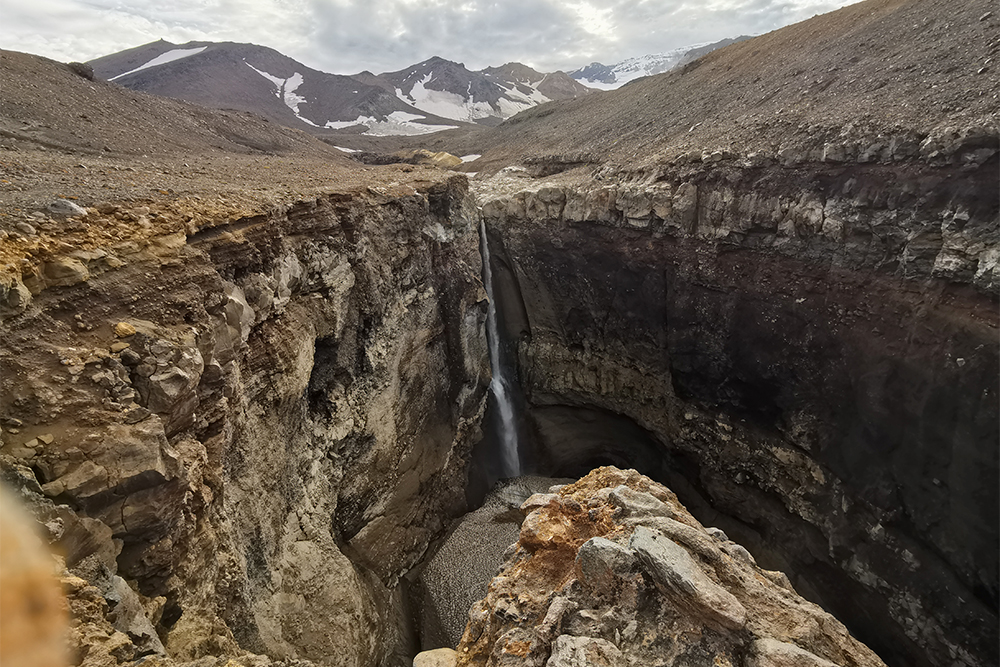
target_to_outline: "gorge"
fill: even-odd
[[[932,0],[872,1],[712,53],[686,72],[636,81],[614,93],[537,107],[482,135],[475,176],[411,164],[362,165],[313,139],[244,114],[204,110],[87,80],[61,64],[3,52],[2,140],[0,470],[62,558],[60,574],[71,615],[71,663],[91,667],[408,665],[420,650],[438,648],[443,626],[460,664],[538,664],[589,645],[612,664],[641,664],[666,628],[681,628],[668,664],[812,664],[986,667],[997,664],[998,557],[1000,206],[995,67],[976,74],[947,41],[930,41],[914,55],[902,38],[889,43],[921,68],[943,59],[955,67],[891,118],[817,91],[803,99],[784,70],[734,84],[732,71],[758,51],[782,53],[799,44],[804,68],[820,32],[845,53],[868,53],[849,42],[920,24],[923,35],[944,24],[990,32],[998,19],[975,3],[956,9]],[[454,554],[438,572],[465,585],[465,574],[499,574],[478,604],[429,623],[434,558]],[[687,617],[666,605],[657,530],[694,555],[672,554],[706,590]],[[812,68],[808,85],[826,75],[892,92],[887,73],[859,61]],[[695,120],[715,94],[732,98],[713,123]],[[630,597],[638,615],[629,622],[605,603]],[[567,481],[521,479],[488,494],[495,481],[522,473]],[[771,114],[757,87],[772,87],[783,114]],[[457,155],[475,152],[465,136],[449,138]],[[746,94],[764,118],[736,113]],[[471,548],[450,548],[448,539],[467,534]],[[628,564],[605,573],[602,558]],[[960,97],[964,112],[940,111]]]

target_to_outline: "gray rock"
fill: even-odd
[[[645,526],[685,546],[707,560],[715,562],[722,558],[718,545],[707,533],[675,520],[664,517],[657,517],[631,517],[625,520],[626,525],[640,525]]]
[[[452,648],[441,648],[420,652],[414,657],[412,667],[454,667],[457,662],[457,654]]]
[[[135,424],[147,418],[152,414],[150,410],[142,407],[137,407],[124,414],[124,422],[127,424]]]
[[[37,233],[35,228],[31,224],[21,221],[23,222],[19,222],[14,226],[17,230],[27,235],[34,235]]]
[[[822,159],[823,162],[844,162],[847,158],[845,147],[841,144],[828,143],[824,145]]]
[[[756,565],[756,561],[749,551],[741,545],[734,543],[728,543],[721,548],[732,557],[751,565]]]
[[[86,210],[68,199],[58,199],[47,205],[47,211],[53,215],[58,216],[69,216],[82,215],[86,214]]]
[[[633,534],[630,545],[661,591],[683,603],[687,602],[711,620],[733,629],[742,628],[746,621],[746,611],[742,604],[730,593],[710,579],[701,569],[684,548],[662,535],[639,525]]]
[[[838,667],[837,665],[797,646],[770,638],[755,640],[752,646],[752,654],[748,663],[748,667]]]
[[[576,568],[580,581],[586,586],[599,593],[605,593],[613,591],[617,586],[619,580],[629,575],[635,563],[635,555],[628,549],[616,543],[601,537],[595,537],[584,543],[579,549],[576,560]]]
[[[12,276],[9,276],[4,279],[0,279],[0,308],[9,309],[15,313],[20,312],[26,309],[32,298],[30,290],[24,285],[22,281]]]
[[[43,486],[43,491],[48,495],[53,496],[66,493],[76,500],[80,500],[96,494],[108,488],[108,473],[104,467],[87,460],[61,477]]]
[[[36,453],[33,449],[26,447],[14,447],[9,450],[10,455],[15,458],[25,460],[33,458]]]
[[[548,505],[551,501],[555,500],[559,497],[558,494],[552,493],[537,493],[532,495],[521,504],[520,509],[522,513],[526,515],[535,510]]]
[[[112,609],[113,624],[115,629],[127,634],[136,646],[140,655],[156,654],[165,656],[166,652],[152,624],[146,616],[141,600],[122,577],[116,575],[110,578],[110,586],[102,592]]]
[[[535,629],[536,635],[542,640],[546,642],[550,642],[560,634],[560,629],[563,623],[564,617],[576,610],[576,604],[572,602],[565,596],[556,596],[550,605],[542,622]]]
[[[554,641],[552,654],[546,663],[546,667],[616,667],[626,664],[624,656],[614,644],[605,640],[586,637],[576,637],[568,635],[561,635]]]
[[[711,536],[716,539],[724,542],[729,540],[728,536],[722,529],[715,527],[707,527],[706,532]]]
[[[613,489],[609,495],[609,502],[619,508],[622,517],[673,517],[674,513],[667,505],[650,494],[635,490],[627,486],[622,485]]]

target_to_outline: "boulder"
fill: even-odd
[[[455,667],[457,660],[457,654],[453,649],[447,648],[439,648],[421,652],[414,657],[412,667]]]
[[[684,548],[661,534],[641,526],[636,528],[629,545],[662,592],[669,596],[679,597],[679,604],[693,603],[704,616],[733,629],[741,628],[746,623],[746,610],[735,597],[708,577]]]
[[[66,217],[71,216],[84,215],[87,213],[86,209],[67,199],[60,198],[55,200],[48,205],[46,209],[52,216]]]

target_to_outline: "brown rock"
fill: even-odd
[[[55,287],[76,285],[89,279],[90,275],[86,266],[78,260],[73,258],[63,257],[43,264],[42,273],[46,286]]]
[[[114,332],[117,337],[122,338],[131,336],[136,333],[136,328],[132,325],[126,322],[118,322],[114,328]]]

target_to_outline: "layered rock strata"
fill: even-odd
[[[671,485],[700,519],[722,526],[770,567],[787,571],[799,591],[833,611],[892,665],[996,665],[998,520],[997,297],[1000,285],[996,130],[968,128],[882,144],[870,150],[776,155],[723,153],[688,156],[636,172],[612,169],[553,171],[510,167],[477,186],[489,229],[506,336],[519,347],[519,369],[538,443],[541,474],[581,474],[593,463],[629,464]]]
[[[27,256],[17,273],[5,274],[2,379],[3,468],[64,556],[73,624],[74,661],[87,666],[126,664],[145,656],[149,664],[213,664],[250,653],[330,665],[402,664],[412,652],[398,580],[419,561],[447,518],[464,511],[464,475],[473,442],[478,440],[489,374],[483,329],[486,308],[479,274],[477,220],[463,177],[436,176],[383,188],[337,192],[245,217],[208,221],[196,210],[180,215],[165,204],[135,205],[104,203],[65,223],[96,231],[128,218],[148,233],[118,238],[95,236],[103,245],[59,248]]]
[[[547,667],[705,664],[736,665],[882,666],[881,660],[824,610],[798,596],[783,574],[758,568],[749,553],[716,528],[705,529],[679,502],[670,490],[633,471],[602,467],[573,484],[530,497],[521,508],[526,515],[514,551],[491,582],[486,597],[470,609],[468,627],[457,649],[458,665],[543,665]]]

